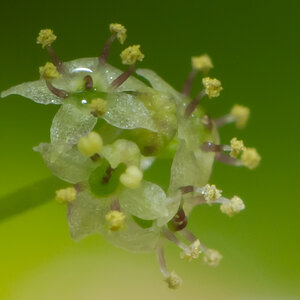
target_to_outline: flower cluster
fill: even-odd
[[[123,45],[127,36],[127,30],[122,24],[110,24],[110,35],[99,57],[79,59],[62,63],[51,45],[57,39],[51,29],[41,30],[36,42],[47,50],[52,61],[39,68],[41,80],[21,84],[1,93],[2,98],[14,94],[22,95],[38,103],[61,105],[53,120],[50,132],[50,143],[42,143],[33,150],[40,152],[45,162],[54,175],[73,185],[56,192],[56,201],[67,205],[67,217],[71,235],[75,241],[96,233],[103,235],[116,246],[136,252],[156,252],[161,271],[170,288],[177,288],[183,282],[175,272],[169,272],[166,265],[163,247],[163,242],[167,240],[177,245],[182,251],[180,256],[189,262],[202,256],[205,263],[215,267],[223,257],[218,251],[208,248],[187,229],[188,216],[193,206],[219,204],[222,213],[232,216],[245,208],[243,201],[235,195],[231,200],[222,196],[222,191],[208,183],[215,160],[237,166],[245,166],[253,170],[258,164],[261,158],[254,148],[246,148],[243,142],[234,137],[229,144],[220,144],[218,127],[235,121],[238,128],[244,127],[249,117],[249,109],[240,105],[234,106],[229,114],[214,120],[206,114],[200,104],[203,98],[214,98],[219,96],[223,88],[219,80],[206,77],[213,65],[211,59],[207,54],[192,58],[192,69],[183,87],[182,92],[177,92],[154,72],[148,69],[135,69],[136,63],[144,58],[139,45],[130,46],[121,52],[121,60],[128,68],[123,72],[108,63],[110,48],[116,39]],[[202,73],[203,88],[193,100],[189,96],[195,77]],[[132,76],[134,72],[150,83],[148,84]],[[156,176],[157,168],[162,165],[160,176]]]

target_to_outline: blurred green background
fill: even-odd
[[[152,68],[176,88],[180,90],[190,68],[190,56],[210,53],[215,66],[211,74],[221,79],[224,89],[219,99],[204,103],[212,116],[220,116],[228,111],[234,103],[250,106],[252,113],[250,122],[245,131],[237,131],[232,124],[221,129],[222,142],[227,143],[233,135],[244,139],[247,145],[256,147],[262,156],[261,166],[257,170],[237,169],[216,163],[211,181],[228,195],[237,194],[245,200],[247,210],[232,218],[220,214],[218,207],[198,207],[191,214],[189,226],[204,243],[220,251],[224,258],[219,268],[210,268],[199,261],[188,264],[180,260],[178,250],[170,245],[166,251],[169,268],[182,276],[184,284],[179,291],[169,291],[162,280],[154,254],[132,254],[113,247],[100,236],[93,236],[75,244],[69,236],[64,207],[51,201],[0,223],[0,299],[27,300],[42,299],[46,300],[143,299],[300,299],[299,275],[300,263],[299,218],[300,202],[297,188],[299,180],[299,69],[299,1],[195,1],[119,1],[92,0],[83,2],[53,0],[43,1],[6,2],[1,4],[1,74],[0,91],[14,85],[39,78],[38,67],[48,60],[46,53],[34,42],[40,28],[53,28],[58,37],[54,45],[61,58],[67,60],[98,55],[108,35],[108,23],[120,22],[128,28],[128,40],[126,44],[140,43],[147,58],[138,66]],[[48,141],[51,121],[58,107],[38,105],[17,95],[0,101],[1,170],[0,177],[0,198],[50,175],[39,154],[32,151],[32,146]],[[113,47],[109,62],[121,67],[119,55],[122,47],[116,43]]]

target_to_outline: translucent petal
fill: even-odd
[[[65,143],[73,145],[77,143],[80,137],[88,134],[94,127],[97,121],[97,119],[86,110],[80,109],[74,105],[68,103],[64,103],[60,108],[53,120],[50,132],[51,142],[52,144],[57,143]]]
[[[199,149],[192,151],[188,149],[185,141],[181,140],[172,164],[171,171],[171,180],[169,189],[169,193],[172,194],[177,192],[179,187],[184,186],[190,185],[197,186],[204,186],[208,182],[212,169],[214,158],[214,152],[204,152]]]
[[[184,97],[172,87],[160,77],[153,71],[149,69],[137,69],[136,72],[139,75],[143,77],[148,80],[153,88],[158,91],[171,94],[174,97],[180,99]]]
[[[40,145],[34,148],[34,150],[40,152],[47,166],[53,174],[63,180],[74,184],[83,181],[88,180],[89,176],[91,172],[97,165],[89,158],[84,156],[78,151],[76,146],[72,147],[68,145],[64,144],[51,144],[41,143]]]
[[[124,93],[115,93],[113,94],[109,94],[107,104],[107,111],[103,118],[110,124],[116,127],[124,129],[144,128],[154,132],[158,131],[146,107],[137,98],[132,95]]]
[[[84,189],[78,193],[76,199],[72,203],[68,204],[67,214],[67,218],[72,239],[77,241],[82,239],[92,234],[99,233],[103,231],[107,230],[105,215],[106,215],[110,208],[109,207],[110,203],[109,199],[100,198],[96,198],[88,189]]]
[[[168,216],[168,211],[167,207],[171,201],[166,196],[165,192],[157,185],[147,181],[143,181],[140,187],[136,189],[124,189],[120,196],[119,200],[122,208],[127,212],[140,218],[146,220],[151,220],[156,219],[160,217],[164,217]]]
[[[30,99],[37,103],[44,104],[60,104],[62,103],[62,99],[56,96],[52,93],[48,89],[44,80],[37,80],[39,81],[26,82],[13,87],[1,93],[1,98],[6,97],[13,94],[19,95]]]
[[[156,248],[160,235],[160,228],[154,226],[146,229],[142,228],[135,223],[130,215],[126,214],[124,229],[118,231],[110,232],[105,217],[110,208],[110,203],[115,200],[116,195],[106,198],[96,198],[89,190],[85,189],[78,193],[76,200],[68,205],[67,216],[71,237],[77,241],[96,233],[100,234],[113,244],[118,247],[131,251],[140,252],[151,252]]]
[[[126,215],[126,219],[125,227],[123,230],[115,232],[111,232],[107,230],[100,233],[109,241],[116,246],[132,252],[151,252],[155,250],[159,241],[160,237],[160,228],[155,226],[150,227],[145,229],[136,224],[129,215]]]

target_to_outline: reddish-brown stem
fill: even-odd
[[[105,63],[103,64],[107,63],[108,58],[110,50],[110,48],[112,44],[116,37],[116,34],[113,34],[106,42],[99,57],[98,58],[100,63]]]
[[[111,87],[114,88],[116,88],[122,85],[124,81],[125,82],[128,79],[133,72],[135,67],[135,64],[132,65],[131,64],[127,70],[126,70],[118,77],[111,83]]]
[[[193,69],[189,74],[185,82],[182,90],[182,94],[188,96],[189,96],[193,83],[197,74],[198,74],[198,70]]]
[[[63,64],[61,60],[58,57],[56,53],[53,48],[49,45],[47,46],[46,47],[46,48],[51,59],[53,64],[55,65],[58,72],[62,74],[64,72],[63,68]]]
[[[67,92],[64,90],[58,89],[53,86],[50,81],[46,80],[46,84],[49,90],[56,96],[63,99],[67,98],[69,96]]]
[[[202,90],[189,104],[186,108],[185,113],[185,117],[188,118],[193,112],[197,107],[199,104],[201,100],[205,95],[205,90]]]

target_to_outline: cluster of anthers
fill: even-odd
[[[57,39],[51,29],[41,30],[36,42],[47,50],[52,61],[39,68],[41,80],[21,84],[1,93],[2,98],[15,93],[42,104],[57,104],[61,106],[54,118],[50,132],[50,143],[42,143],[33,150],[40,152],[52,173],[73,186],[56,192],[56,201],[67,204],[67,217],[72,238],[78,240],[95,233],[101,234],[118,247],[137,252],[156,252],[161,271],[169,287],[173,289],[181,285],[182,281],[176,273],[168,271],[164,255],[164,242],[169,241],[177,245],[182,251],[180,257],[189,261],[196,259],[201,255],[205,263],[215,267],[223,257],[218,251],[208,248],[187,229],[188,215],[193,207],[204,204],[219,204],[222,213],[232,216],[245,208],[243,201],[237,195],[229,199],[222,196],[222,191],[207,183],[215,160],[236,166],[245,166],[252,170],[260,163],[260,157],[254,148],[245,147],[243,141],[234,137],[228,144],[220,144],[218,132],[219,127],[235,121],[237,128],[243,128],[246,124],[250,113],[248,108],[240,105],[235,105],[228,114],[218,119],[211,119],[199,104],[206,96],[211,99],[219,96],[223,89],[220,80],[206,76],[213,65],[208,54],[192,58],[192,70],[184,84],[182,92],[177,92],[154,72],[148,69],[135,69],[136,61],[142,61],[144,57],[139,45],[130,46],[121,52],[121,61],[129,67],[123,72],[107,63],[111,45],[117,39],[122,45],[126,39],[126,28],[119,24],[111,24],[109,28],[111,33],[99,57],[79,59],[62,63],[51,45]],[[202,83],[203,87],[194,99],[189,98],[191,88],[196,77],[199,73],[203,75]],[[132,76],[133,72],[147,80],[149,85]]]

